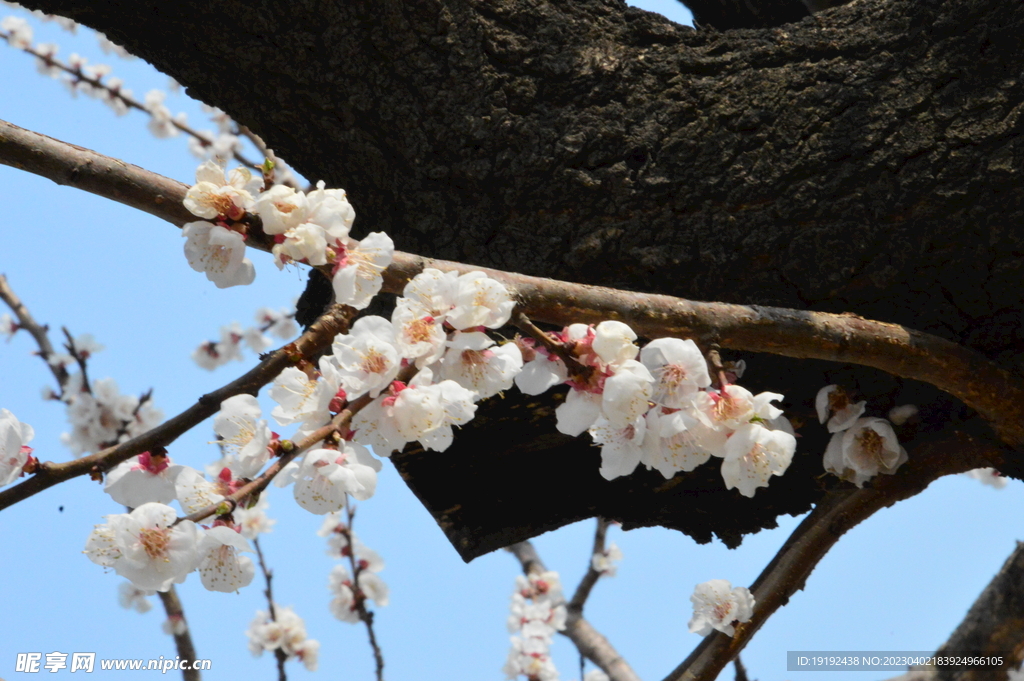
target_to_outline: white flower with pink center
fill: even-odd
[[[479,326],[490,328],[499,328],[508,322],[515,304],[507,290],[501,283],[488,277],[483,272],[475,271],[458,277],[454,305],[446,317],[446,321],[457,330],[463,330]]]
[[[633,421],[622,425],[614,424],[601,415],[589,430],[595,443],[601,446],[602,461],[600,473],[607,481],[631,474],[640,462],[642,454],[642,446],[646,432],[646,422],[642,415],[635,417]]]
[[[448,343],[449,348],[444,357],[440,373],[442,378],[453,380],[462,386],[477,393],[479,399],[484,399],[512,387],[515,377],[522,369],[522,355],[517,345],[511,342],[494,348],[496,342],[481,332],[456,332]]]
[[[768,486],[769,479],[773,476],[781,476],[787,469],[791,462],[796,446],[796,440],[794,436],[782,430],[770,430],[757,423],[748,423],[735,431],[726,442],[724,450],[725,454],[721,470],[727,489],[737,488],[743,496],[754,497],[756,488]]]
[[[329,576],[328,588],[334,596],[329,605],[330,612],[340,621],[351,623],[359,622],[359,614],[356,602],[355,591],[350,574],[343,565],[336,565],[332,570]]]
[[[656,407],[646,414],[647,430],[644,441],[641,461],[649,468],[656,469],[668,480],[681,471],[691,471],[708,460],[712,454],[719,456],[723,454],[727,436],[727,432],[712,429],[696,419],[692,414],[682,410],[667,413],[661,408]]]
[[[455,272],[444,272],[431,268],[426,268],[406,285],[403,291],[404,298],[420,304],[427,314],[440,322],[444,321],[457,302],[459,283],[459,275]]]
[[[566,381],[568,377],[568,373],[564,361],[541,346],[532,338],[517,337],[515,341],[520,350],[524,364],[522,370],[515,376],[515,383],[521,392],[530,395],[540,395],[552,387]]]
[[[323,227],[313,223],[305,222],[299,224],[283,233],[275,236],[275,244],[272,249],[276,264],[279,269],[283,269],[286,264],[294,261],[316,266],[327,264],[327,256],[328,236]]]
[[[316,394],[318,381],[296,367],[287,367],[278,375],[270,392],[270,397],[279,405],[272,410],[271,416],[281,425],[288,425],[305,420],[320,410],[320,396]]]
[[[406,298],[399,298],[392,316],[392,322],[395,334],[395,344],[402,357],[414,359],[418,369],[436,362],[442,355],[446,346],[447,335],[443,328],[442,319],[434,317],[428,309],[419,302]]]
[[[30,49],[32,45],[33,35],[33,30],[26,20],[13,16],[6,16],[0,23],[0,28],[8,33],[7,41],[10,46],[19,49]]]
[[[649,401],[653,392],[654,379],[646,367],[636,360],[628,359],[613,365],[613,374],[605,379],[602,396],[602,414],[613,426],[622,427],[633,422],[644,415],[649,407]]]
[[[165,504],[147,503],[135,509],[130,514],[108,515],[106,526],[97,526],[86,546],[86,553],[93,562],[114,568],[118,574],[128,579],[138,588],[167,591],[173,583],[180,583],[199,563],[198,543],[200,538],[195,523],[186,520],[176,524],[176,512]]]
[[[134,610],[141,614],[149,611],[153,607],[148,598],[156,593],[155,590],[147,589],[140,589],[128,581],[124,581],[119,584],[119,603],[121,607],[130,610]]]
[[[34,450],[26,445],[34,438],[34,430],[30,425],[19,422],[11,411],[5,409],[0,409],[0,487],[13,483],[35,460],[30,453]]]
[[[206,480],[200,472],[188,466],[182,466],[175,480],[176,498],[185,512],[190,514],[219,503],[244,485],[244,481],[233,476],[231,469],[227,467],[223,468],[213,482]]]
[[[446,450],[454,440],[452,425],[463,425],[471,420],[475,414],[477,407],[475,403],[479,398],[477,393],[462,386],[452,380],[445,380],[430,387],[438,392],[444,414],[444,422],[440,426],[420,437],[419,441],[426,449],[441,452]]]
[[[211,160],[200,165],[196,172],[196,184],[189,189],[184,200],[184,207],[200,218],[238,220],[255,205],[253,197],[262,187],[262,177],[254,177],[247,168],[236,168],[226,175],[223,167]]]
[[[837,385],[824,386],[817,394],[815,402],[816,410],[820,423],[827,424],[828,432],[834,433],[846,430],[863,415],[866,407],[866,400],[854,403],[850,400],[849,395],[843,388]]]
[[[336,243],[345,241],[348,236],[356,215],[354,207],[348,202],[346,192],[342,189],[326,189],[324,180],[317,182],[317,188],[306,196],[306,221],[321,226],[327,236],[328,244],[333,247]]]
[[[256,539],[260,533],[270,533],[276,520],[269,518],[266,513],[269,503],[266,498],[266,493],[261,495],[256,505],[248,508],[240,507],[233,512],[233,517],[241,528],[240,534],[247,539]]]
[[[688,625],[690,632],[706,636],[716,630],[731,636],[735,634],[734,622],[744,623],[750,621],[755,603],[755,599],[747,588],[743,587],[732,588],[729,580],[715,579],[696,586],[690,598],[694,608],[694,613]]]
[[[251,284],[255,277],[255,271],[252,263],[245,255],[244,237],[239,233],[219,225],[201,221],[188,223],[183,227],[182,234],[187,240],[184,249],[189,265],[196,271],[205,273],[207,278],[220,288]]]
[[[824,459],[825,470],[860,487],[867,481],[879,474],[893,474],[908,458],[907,452],[899,443],[898,439],[889,422],[877,417],[858,418],[847,430],[835,433],[826,448]]]
[[[350,494],[358,500],[366,500],[374,494],[377,482],[377,473],[381,468],[381,462],[374,458],[365,447],[357,443],[343,442],[338,449],[313,449],[305,454],[296,474],[294,493],[296,500],[301,507],[315,514],[324,514],[344,508],[346,494]]]
[[[231,397],[221,403],[221,409],[215,417],[213,427],[214,431],[219,437],[218,443],[222,448],[227,458],[227,464],[237,477],[254,478],[270,458],[269,446],[272,434],[265,420],[260,419],[261,410],[257,400],[253,395],[243,394]]]
[[[694,341],[675,338],[659,338],[648,343],[640,352],[640,360],[650,371],[656,383],[652,399],[655,403],[671,408],[681,408],[688,406],[689,402],[698,391],[712,384],[705,359]]]
[[[144,452],[123,462],[107,474],[104,489],[116,502],[132,508],[138,507],[148,502],[167,504],[176,498],[175,479],[183,467],[179,465],[172,465],[170,458],[165,455],[153,455],[149,452]]]
[[[347,394],[347,399],[352,400],[366,393],[375,398],[390,384],[400,369],[401,357],[395,345],[395,332],[391,322],[379,316],[368,316],[359,319],[354,323],[349,334],[336,336],[332,346],[334,360],[339,369],[342,384]]]
[[[259,195],[255,202],[254,210],[261,218],[264,232],[269,235],[282,234],[305,221],[307,212],[307,203],[306,196],[292,188],[282,184],[277,184]]]
[[[373,298],[381,289],[383,281],[382,273],[393,262],[394,244],[390,237],[381,232],[372,232],[361,241],[349,239],[343,244],[339,243],[335,245],[335,262],[332,281],[336,302],[354,307],[356,309],[365,309]]]
[[[594,330],[594,337],[592,343],[593,350],[605,364],[619,364],[630,360],[634,360],[640,349],[633,343],[637,338],[636,333],[627,325],[621,322],[610,320],[601,322]]]
[[[229,593],[244,587],[251,583],[255,573],[255,566],[250,557],[239,555],[241,551],[252,551],[247,540],[234,529],[225,525],[217,525],[205,531],[199,546],[200,563],[198,567],[203,585],[207,590]]]

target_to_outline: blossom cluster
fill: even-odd
[[[259,610],[246,633],[249,639],[249,649],[255,657],[261,656],[264,651],[282,650],[288,659],[299,658],[310,672],[317,670],[320,644],[317,640],[308,638],[304,622],[291,608],[274,604],[273,613]]]
[[[246,346],[255,353],[260,353],[273,345],[271,334],[285,341],[298,334],[298,328],[294,320],[294,310],[283,308],[279,310],[260,308],[255,316],[258,325],[243,329],[237,321],[220,328],[220,340],[204,342],[190,355],[198,366],[211,371],[233,360],[243,360],[242,347]]]
[[[755,395],[731,381],[723,370],[717,388],[713,387],[705,358],[692,340],[656,338],[641,349],[634,343],[638,335],[623,322],[604,321],[595,327],[575,323],[554,336],[570,353],[576,367],[568,367],[562,357],[523,339],[525,365],[515,384],[525,393],[536,394],[563,381],[571,387],[565,401],[556,411],[558,431],[575,436],[587,430],[602,449],[601,475],[609,480],[632,473],[639,464],[658,471],[667,479],[682,471],[691,471],[714,456],[722,459],[721,472],[727,488],[737,488],[743,496],[753,496],[756,488],[767,486],[770,476],[783,474],[791,462],[796,443],[791,426],[773,402],[783,399],[782,394],[766,392]]]
[[[389,601],[389,589],[378,573],[386,566],[380,555],[360,541],[353,531],[342,521],[339,513],[335,512],[326,515],[318,535],[328,539],[327,555],[335,558],[349,560],[354,566],[355,578],[344,565],[336,565],[329,576],[328,589],[333,597],[329,606],[332,613],[338,620],[353,623],[360,621],[360,608],[368,599],[378,606],[386,606]]]
[[[128,579],[138,589],[166,591],[175,583],[182,583],[190,572],[199,570],[204,587],[211,591],[231,592],[248,585],[252,580],[255,570],[252,560],[238,552],[251,550],[248,543],[235,528],[218,522],[209,528],[203,528],[188,520],[177,521],[175,510],[162,503],[148,502],[128,513],[107,515],[105,524],[96,525],[86,544],[84,552],[94,563],[114,569],[117,574]]]
[[[567,613],[558,573],[553,571],[541,572],[537,571],[525,576],[517,576],[516,589],[512,596],[508,626],[509,631],[514,634],[511,638],[511,648],[503,670],[510,680],[521,675],[532,681],[556,681],[558,673],[549,653],[554,633],[565,629]]]
[[[0,487],[13,483],[20,476],[33,469],[36,460],[32,455],[33,449],[27,445],[34,437],[34,430],[30,425],[22,423],[7,409],[0,409]]]
[[[372,233],[360,241],[350,238],[349,233],[355,218],[355,212],[342,189],[327,189],[322,181],[308,194],[278,183],[262,192],[264,181],[244,168],[236,168],[228,173],[215,161],[207,161],[197,168],[196,183],[187,192],[184,205],[191,213],[205,220],[187,223],[182,232],[186,238],[185,253],[190,265],[221,288],[251,283],[256,275],[252,263],[245,255],[245,242],[249,227],[241,220],[248,213],[256,213],[261,219],[263,231],[274,239],[273,254],[279,269],[292,262],[331,267],[336,301],[363,310],[382,285],[381,273],[391,262],[394,249],[393,241],[385,233]]]
[[[830,385],[821,389],[816,398],[816,409],[819,420],[833,434],[826,449],[823,462],[825,470],[859,487],[878,474],[893,474],[908,458],[907,452],[900,444],[890,422],[880,417],[863,417],[866,407],[866,401],[853,402],[846,391],[838,385]]]
[[[690,599],[693,605],[694,613],[688,625],[690,632],[706,636],[716,630],[731,636],[735,633],[734,623],[747,623],[752,615],[755,602],[754,597],[746,587],[732,587],[728,580],[716,579],[697,585]]]

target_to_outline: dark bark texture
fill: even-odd
[[[527,273],[700,299],[854,313],[927,331],[972,347],[1016,372],[1024,339],[1022,139],[1024,4],[999,0],[862,0],[777,27],[721,31],[690,29],[614,0],[293,0],[289,2],[112,0],[33,0],[24,3],[95,27],[187,85],[192,95],[227,110],[308,177],[346,188],[359,213],[358,233],[385,230],[404,251]],[[807,424],[791,471],[749,500],[725,489],[714,464],[667,481],[643,471],[610,483],[598,477],[598,449],[554,432],[553,401],[511,395],[486,406],[444,454],[407,451],[393,460],[465,559],[594,514],[636,525],[663,524],[707,542],[714,533],[733,546],[747,533],[774,525],[777,514],[805,512],[833,481],[818,479],[826,436],[816,424]],[[784,392],[790,413],[811,422],[813,394],[828,382],[842,382],[868,398],[873,415],[906,401],[922,406],[922,418],[901,431],[904,440],[951,429],[984,430],[971,413],[931,387],[906,383],[874,370],[755,356],[746,385]],[[1020,475],[1020,462],[1010,456],[1003,472]]]

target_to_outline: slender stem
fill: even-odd
[[[276,621],[276,613],[275,604],[272,592],[272,582],[273,572],[267,567],[261,547],[257,536],[253,541],[258,559],[258,563],[265,579],[266,585],[264,592],[268,602],[269,613],[272,621]],[[275,648],[275,655],[277,663],[279,681],[287,681],[285,666],[288,656],[281,647]]]
[[[375,662],[377,681],[383,681],[384,658],[377,642],[373,626],[374,620],[374,613],[368,610],[365,605],[367,599],[360,586],[359,577],[363,570],[356,558],[354,540],[352,528],[354,523],[355,509],[350,504],[348,494],[345,498],[346,524],[339,530],[347,542],[348,556],[352,571],[354,602],[359,617],[366,627]]]
[[[91,77],[86,75],[79,69],[71,67],[52,55],[40,52],[30,46],[19,49],[24,52],[36,57],[46,64],[72,76],[74,85],[80,82],[87,83],[90,87],[101,90],[105,93],[107,98],[119,100],[126,108],[138,110],[151,117],[152,113],[146,106],[124,92],[120,86],[114,87],[102,81],[103,76]],[[171,118],[168,122],[176,129],[195,139],[205,147],[210,145],[214,142],[182,121]],[[248,168],[254,167],[254,163],[240,152],[234,151],[231,156],[238,162]],[[10,34],[0,31],[0,38],[4,39],[9,41]]]
[[[193,668],[196,657],[196,653],[187,622],[185,618],[181,601],[173,584],[167,592],[157,592],[160,598],[169,620],[180,620],[185,625],[181,633],[174,631],[173,636],[178,654],[182,660],[189,661],[189,665],[182,665],[182,672],[184,681],[201,681],[201,675],[199,670]]]
[[[69,375],[63,364],[54,364],[50,361],[56,354],[48,336],[48,327],[37,323],[27,308],[14,292],[5,276],[0,273],[0,298],[12,311],[18,319],[18,326],[28,332],[34,339],[39,349],[39,355],[48,366],[63,393]]]
[[[749,681],[745,666],[743,664],[739,655],[737,655],[734,661],[735,671],[735,681]]]
[[[607,530],[611,522],[598,516],[590,562],[586,572],[567,606],[569,618],[581,616],[586,601],[595,585],[602,575],[600,571],[596,570],[593,565],[593,556],[603,554],[605,550],[605,542]]]
[[[566,628],[560,632],[572,641],[580,653],[604,671],[612,681],[639,681],[639,678],[626,661],[603,635],[599,632],[583,617],[579,616],[573,619],[567,617]],[[546,571],[544,564],[532,543],[524,540],[506,548],[519,560],[522,569],[525,574],[535,571]]]

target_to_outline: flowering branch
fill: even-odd
[[[186,624],[181,628],[173,630],[173,636],[178,654],[183,661],[187,661],[190,663],[182,666],[183,677],[185,681],[200,681],[201,677],[199,670],[193,668],[196,657],[196,652],[191,637],[189,628],[185,619],[182,604],[173,584],[167,592],[157,592],[163,605],[169,621],[179,621]]]
[[[264,592],[268,602],[268,609],[271,620],[277,621],[277,619],[272,591],[272,571],[268,569],[259,542],[258,537],[254,537],[253,542],[257,556],[259,565],[265,579],[266,585]],[[279,647],[274,650],[277,663],[279,681],[287,681],[285,666],[288,657],[283,648]]]
[[[641,336],[652,338],[663,336],[688,337],[731,349],[870,366],[900,377],[927,382],[963,401],[991,423],[1003,441],[1012,446],[1024,446],[1024,385],[979,353],[942,338],[894,324],[868,320],[853,314],[836,314],[782,308],[691,301],[670,296],[639,293],[540,278],[395,252],[392,264],[384,273],[384,291],[399,293],[412,278],[428,267],[463,273],[480,271],[514,291],[521,311],[534,320],[556,324],[591,323],[612,319],[627,323]],[[188,186],[146,170],[0,121],[0,162],[133,206],[180,226],[195,219],[182,205]],[[271,250],[272,241],[255,233],[246,243],[261,250]]]
[[[130,96],[121,86],[103,82],[106,69],[94,75],[85,72],[82,67],[65,64],[51,53],[39,51],[31,46],[24,46],[21,50],[37,58],[41,64],[65,73],[72,77],[70,84],[74,86],[83,83],[96,90],[102,91],[107,102],[119,102],[115,110],[119,113],[125,113],[129,109],[135,109],[143,112],[148,116],[153,117],[153,113],[147,106]],[[172,127],[190,136],[205,148],[213,143],[203,134],[181,121],[168,117],[163,123]],[[255,167],[254,163],[237,150],[231,154],[236,161],[246,167]],[[11,35],[0,30],[0,37],[11,43]],[[256,144],[251,133],[247,133],[247,137]]]
[[[571,640],[583,656],[590,660],[608,674],[611,681],[639,681],[639,678],[627,662],[614,648],[611,643],[580,614],[577,618],[567,617],[565,629],[560,632]],[[526,540],[509,546],[508,550],[518,559],[525,575],[535,570],[547,571],[532,543]]]
[[[27,331],[34,339],[39,349],[39,355],[47,365],[62,390],[69,376],[63,364],[49,361],[57,355],[48,337],[48,327],[37,323],[27,308],[12,290],[5,276],[0,273],[0,298],[12,311],[18,319],[18,327]]]
[[[97,453],[64,463],[47,462],[40,464],[36,474],[23,482],[0,492],[0,510],[61,482],[85,474],[97,475],[140,453],[167,446],[182,434],[218,411],[222,401],[232,396],[245,393],[254,394],[264,385],[279,375],[282,370],[302,358],[309,359],[328,346],[336,335],[346,329],[353,311],[342,306],[332,306],[297,340],[275,351],[246,374],[218,389],[199,398],[194,405],[148,432]],[[246,494],[253,492],[257,484],[249,483]],[[258,487],[263,489],[268,480]]]
[[[914,447],[909,460],[899,475],[880,476],[872,480],[872,486],[861,489],[842,487],[827,492],[808,516],[804,519],[751,587],[755,602],[752,618],[747,622],[735,625],[735,635],[731,637],[721,633],[710,634],[664,681],[713,681],[727,664],[739,653],[759,628],[803,586],[816,565],[843,534],[879,510],[922,492],[931,482],[943,476],[962,472],[1001,461],[1008,450],[995,441],[982,439],[957,430],[937,439],[923,442]]]
[[[349,501],[349,494],[345,495],[346,522],[339,530],[345,539],[349,548],[348,555],[353,575],[352,579],[355,609],[367,629],[369,640],[374,656],[377,681],[383,681],[383,675],[384,661],[382,652],[377,642],[373,626],[375,614],[366,608],[366,596],[360,587],[360,582],[359,578],[364,569],[356,559],[355,545],[352,530],[355,512]]]

